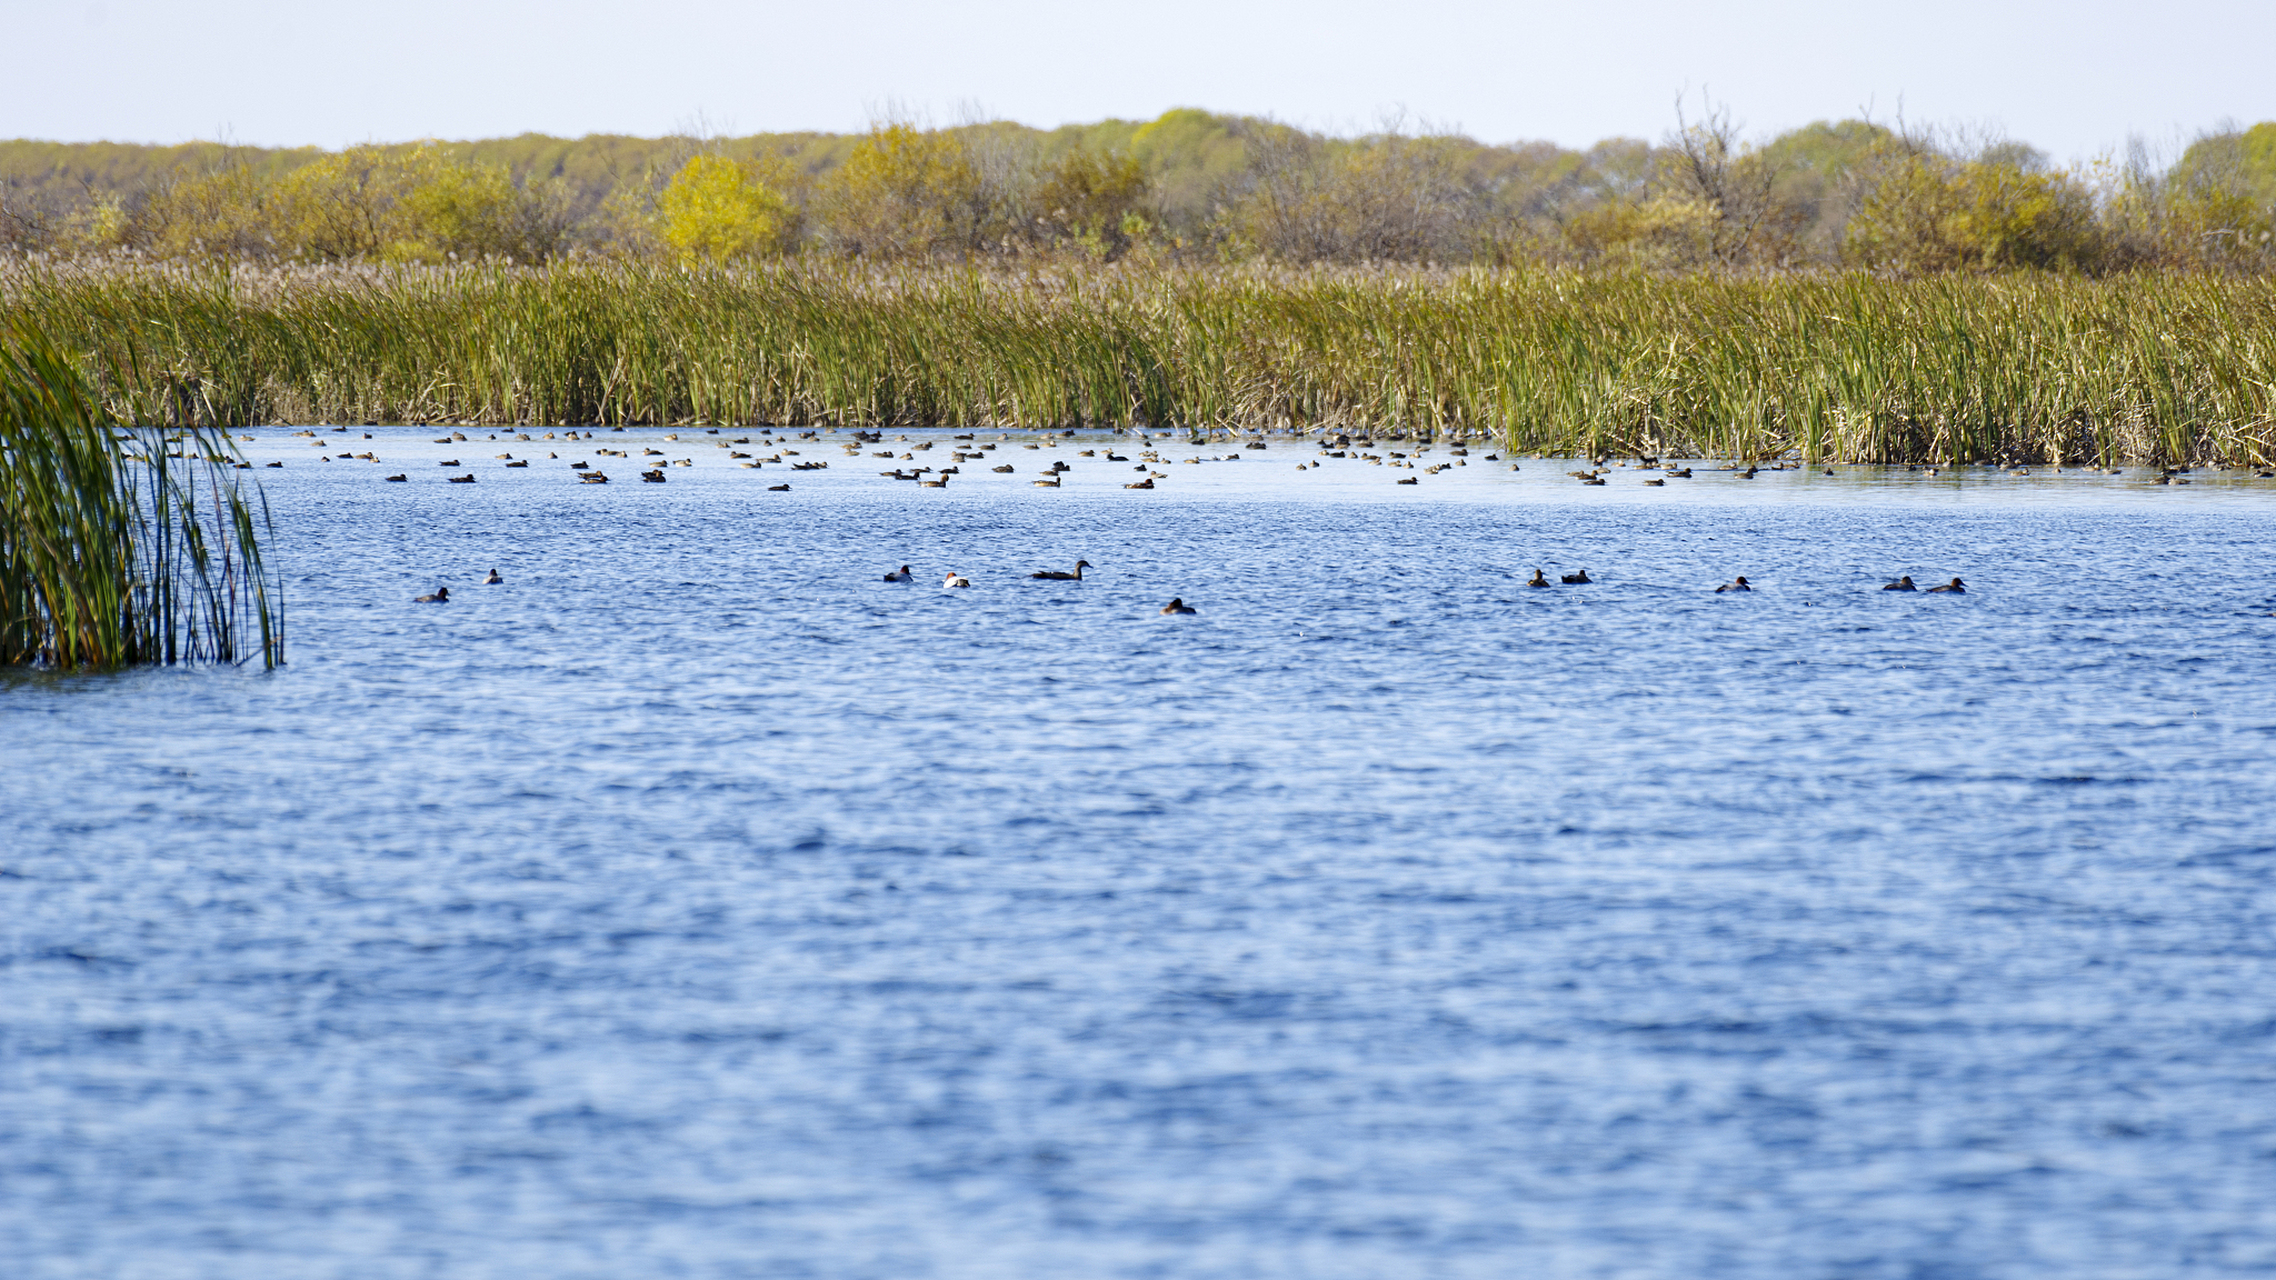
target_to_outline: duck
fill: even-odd
[[[898,571],[889,573],[883,576],[883,581],[890,583],[911,583],[915,580],[910,565],[903,564]]]
[[[449,595],[447,587],[438,587],[434,593],[417,597],[414,602],[419,603],[449,603]]]
[[[1195,615],[1198,611],[1184,604],[1181,598],[1172,598],[1174,599],[1159,610],[1160,615]]]
[[[971,584],[968,578],[959,575],[951,571],[946,577],[943,583],[943,589],[954,589],[969,588]]]
[[[1038,571],[1027,575],[1032,579],[1063,581],[1083,581],[1083,569],[1091,566],[1087,560],[1078,560],[1072,572],[1048,571]]]
[[[503,585],[505,581],[494,567],[489,570],[487,575],[482,581],[482,585]]]
[[[1928,588],[1928,593],[1945,593],[1964,594],[1966,590],[1962,579],[1956,576],[1947,584]]]
[[[397,474],[384,477],[384,482],[407,482],[408,478],[407,474]]]
[[[1545,588],[1553,586],[1540,569],[1536,568],[1533,573],[1533,577],[1524,585],[1530,587]]]
[[[1885,585],[1881,590],[1888,591],[1903,591],[1908,592],[1918,590],[1909,575],[1905,575],[1896,580]]]
[[[1752,589],[1746,577],[1738,576],[1730,583],[1720,585],[1715,589],[1716,593],[1736,591],[1741,592],[1750,592]]]
[[[1585,568],[1574,574],[1561,575],[1561,583],[1569,585],[1592,584]]]

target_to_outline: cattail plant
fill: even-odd
[[[300,268],[18,262],[0,265],[0,310],[32,320],[76,357],[132,371],[129,390],[212,426],[279,420],[1058,428],[1072,425],[1462,431],[1530,452],[1680,454],[1864,461],[2276,462],[2276,278],[2154,272],[2097,279],[2041,273],[1903,278],[1861,272],[1777,275],[1354,267],[1155,269],[1118,264],[1010,272],[811,261],[681,270],[636,263]]]
[[[122,417],[108,408],[86,376],[36,329],[18,320],[0,331],[0,665],[79,669],[190,662],[242,663],[257,657],[270,669],[285,659],[282,588],[265,567],[259,536],[269,531],[268,510],[234,481],[235,455],[224,434],[196,425],[170,427],[156,417]]]

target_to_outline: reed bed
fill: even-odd
[[[138,371],[110,394],[160,405],[181,424],[337,421],[530,424],[752,424],[1033,428],[1104,424],[1230,430],[1337,428],[1485,435],[1519,451],[1867,461],[2269,462],[2276,453],[2276,281],[2155,273],[2096,280],[2043,274],[1903,279],[1856,274],[1676,277],[1541,271],[1206,270],[886,271],[806,263],[739,271],[689,271],[624,264],[307,269],[105,264],[86,268],[19,260],[0,271],[0,307],[51,332],[89,368]]]
[[[107,406],[78,366],[21,321],[0,329],[0,666],[34,666],[67,670],[181,662],[242,663],[257,655],[271,669],[285,660],[282,587],[267,572],[258,535],[268,529],[268,510],[243,492],[232,473],[238,464],[225,436],[210,427],[139,427]],[[119,387],[142,381],[130,375],[111,379]]]

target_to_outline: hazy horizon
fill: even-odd
[[[669,0],[636,11],[592,0],[538,6],[494,0],[407,0],[379,27],[363,11],[321,10],[269,0],[227,0],[192,11],[142,0],[108,1],[11,15],[20,47],[71,51],[22,62],[0,88],[0,135],[51,140],[337,147],[358,142],[597,134],[848,132],[896,109],[941,123],[998,118],[1041,128],[1113,118],[1149,119],[1175,106],[1271,117],[1329,133],[1367,132],[1389,115],[1493,143],[1540,140],[1578,148],[1612,136],[1658,138],[1672,123],[1678,94],[1710,92],[1756,137],[1859,114],[2007,135],[2067,163],[2123,147],[2131,136],[2171,150],[2204,131],[2276,117],[2276,87],[2260,52],[2276,45],[2276,6],[2181,0],[2148,25],[2114,2],[1996,7],[1930,0],[1903,15],[1825,12],[1780,0],[1751,0],[1712,11],[1654,0],[1617,12],[1427,0],[1386,28],[1379,11],[1347,1],[1226,7],[1171,0],[1138,23],[1072,16],[1029,0],[998,0],[947,12],[901,0],[844,10]]]

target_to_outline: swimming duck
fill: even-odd
[[[891,583],[910,583],[915,580],[910,566],[905,564],[896,572],[892,572],[883,576],[883,581]]]
[[[483,580],[482,585],[503,585],[505,581],[494,567],[489,570],[487,575]]]
[[[415,603],[449,603],[449,595],[447,587],[438,587],[434,593],[415,598]]]
[[[951,572],[946,577],[943,584],[943,589],[962,588],[969,588],[971,584],[967,578]]]
[[[1546,588],[1552,586],[1540,569],[1536,568],[1531,579],[1525,585],[1529,587]]]
[[[1032,579],[1079,582],[1083,580],[1082,570],[1090,566],[1088,560],[1079,560],[1072,572],[1048,571],[1038,571],[1028,575]]]
[[[1561,575],[1561,582],[1568,585],[1591,584],[1592,582],[1584,568],[1576,574]]]
[[[1721,585],[1715,588],[1716,593],[1736,591],[1741,592],[1749,592],[1753,590],[1744,576],[1738,576],[1733,582]]]
[[[1928,593],[1948,593],[1965,594],[1964,584],[1961,578],[1955,577],[1948,584],[1929,588]]]
[[[1885,591],[1904,591],[1908,592],[1918,590],[1908,574],[1893,582],[1887,584],[1881,589]]]
[[[1196,614],[1197,610],[1184,604],[1181,598],[1175,598],[1159,610],[1160,615],[1191,615]]]

